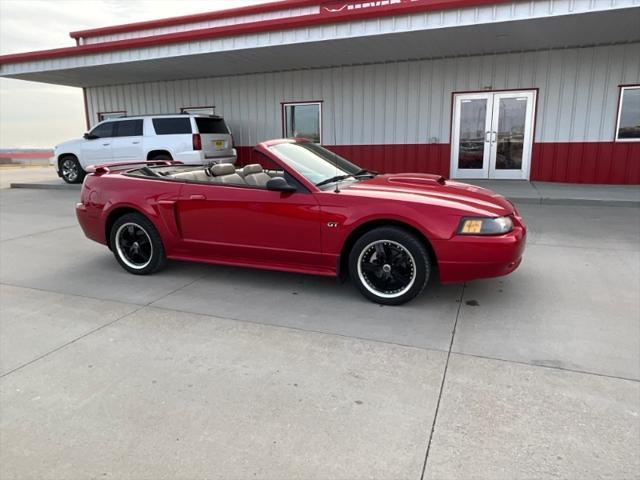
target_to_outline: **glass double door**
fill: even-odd
[[[529,179],[535,105],[535,91],[510,91],[506,92],[489,92],[462,94],[454,94],[451,173],[452,178],[503,179]]]

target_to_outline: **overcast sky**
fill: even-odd
[[[39,0],[0,0],[0,54],[18,53],[37,50],[72,46],[76,43],[67,35],[73,31],[174,16],[178,16],[257,4],[271,0]],[[84,110],[81,89],[1,78],[0,83],[0,148],[50,148],[57,143],[81,136],[85,130]]]

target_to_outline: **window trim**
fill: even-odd
[[[623,100],[624,95],[624,91],[628,89],[636,89],[640,90],[640,84],[626,84],[624,85],[619,85],[618,105],[617,112],[615,128],[614,133],[614,142],[621,142],[625,143],[632,142],[640,142],[640,138],[626,138],[628,139],[618,137],[621,117]]]
[[[128,114],[126,110],[121,110],[119,111],[109,111],[97,112],[97,116],[98,122],[99,123],[106,120],[124,117]],[[116,114],[120,114],[119,116],[115,116]]]
[[[323,142],[323,100],[312,100],[308,101],[293,101],[281,102],[282,135],[283,138],[295,138],[293,137],[286,137],[286,106],[293,106],[318,105],[319,109],[319,142],[316,143],[322,146]]]

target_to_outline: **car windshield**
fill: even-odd
[[[355,176],[362,172],[361,168],[336,154],[316,144],[309,142],[302,143],[282,143],[271,146],[270,150],[289,166],[315,185],[324,184],[333,178]]]

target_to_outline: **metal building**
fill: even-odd
[[[241,163],[250,161],[252,146],[259,141],[284,136],[307,136],[372,170],[431,172],[455,178],[525,179],[562,182],[640,184],[640,0],[290,0],[272,4],[75,32],[76,47],[0,56],[1,76],[84,88],[88,128],[107,116],[210,110],[224,117],[232,128]]]

